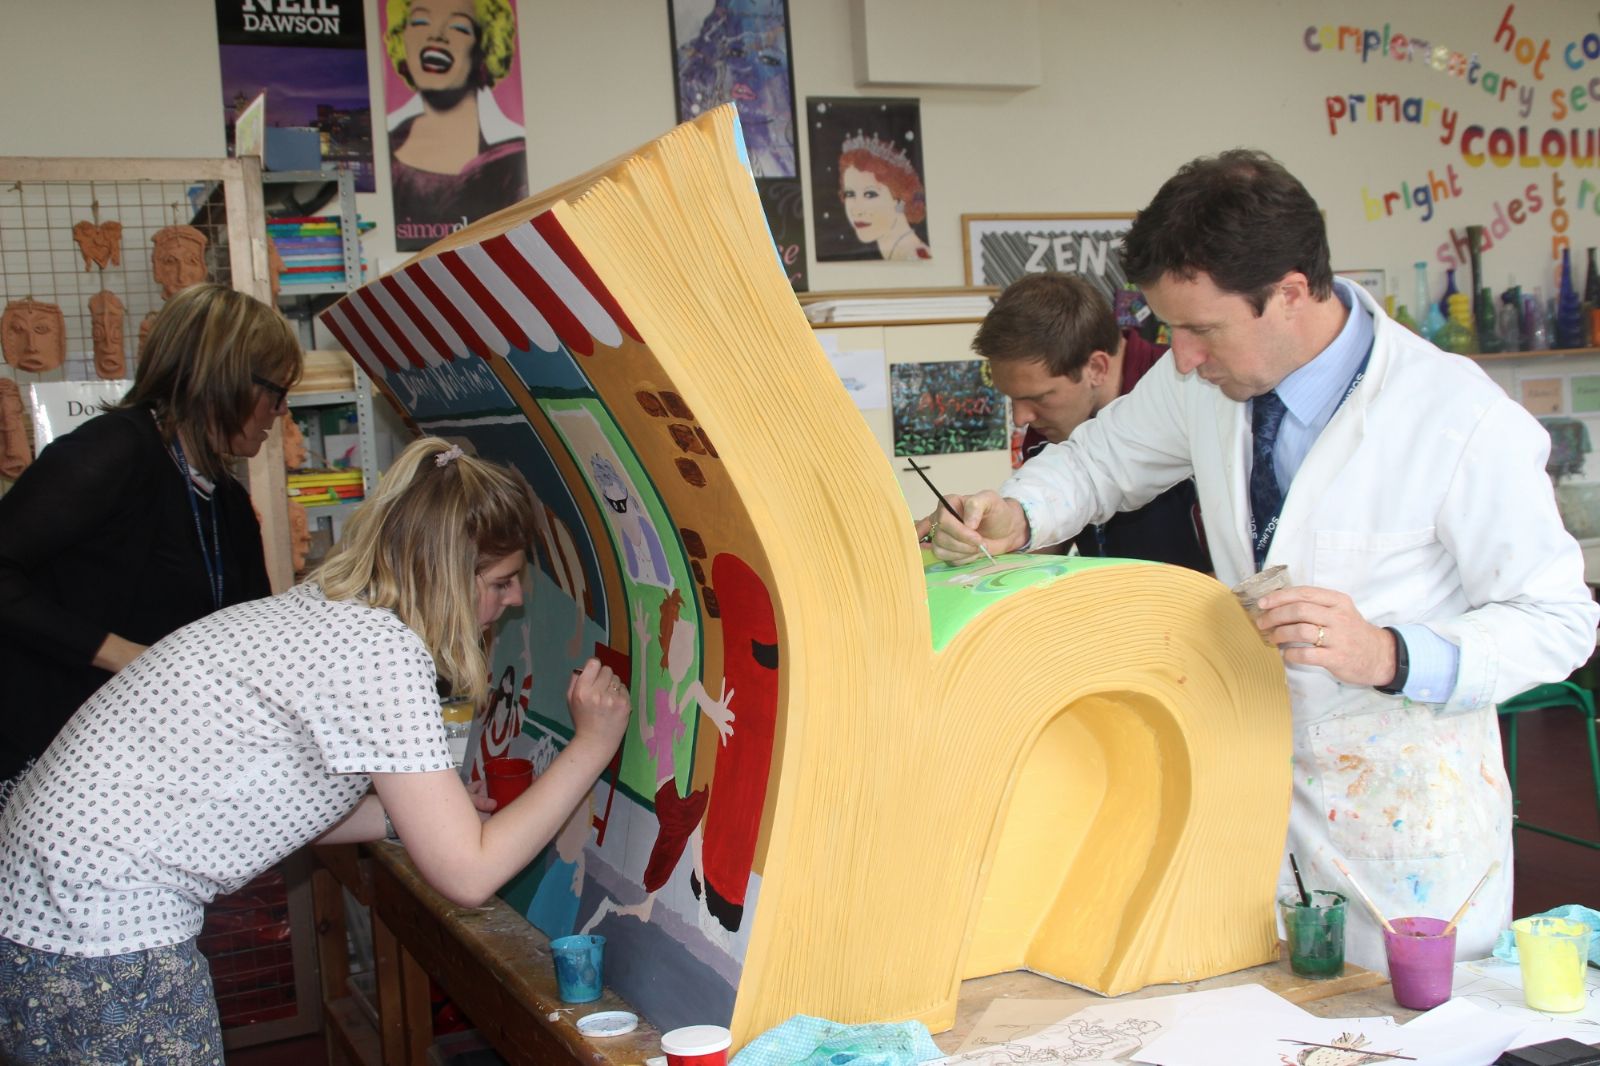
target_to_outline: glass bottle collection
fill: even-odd
[[[1394,305],[1394,320],[1450,352],[1472,354],[1566,348],[1600,347],[1600,267],[1595,246],[1587,249],[1586,276],[1580,293],[1569,248],[1564,250],[1556,275],[1556,295],[1547,301],[1542,286],[1527,294],[1513,281],[1496,297],[1491,287],[1480,282],[1480,227],[1468,227],[1472,279],[1470,292],[1457,292],[1454,267],[1447,271],[1445,292],[1438,301],[1431,298],[1425,261],[1414,263],[1414,307],[1425,309],[1417,315],[1404,303]]]

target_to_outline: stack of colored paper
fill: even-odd
[[[286,266],[280,273],[280,287],[285,289],[316,284],[342,284],[348,281],[358,282],[363,279],[349,279],[345,278],[340,216],[335,215],[282,217],[269,220],[267,230]],[[363,233],[373,228],[375,223],[359,219],[358,230]],[[364,278],[366,261],[362,258],[362,272]]]
[[[364,498],[363,472],[359,469],[340,469],[336,470],[316,470],[289,474],[286,479],[288,496],[307,507],[333,504]]]

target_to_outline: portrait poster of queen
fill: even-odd
[[[806,108],[813,206],[813,243],[818,261],[859,260],[913,261],[931,259],[926,226],[926,195],[923,183],[919,100],[902,98],[807,97]]]
[[[397,249],[418,251],[476,220],[526,198],[528,192],[517,18],[512,0],[380,0],[380,36],[386,53],[385,100]]]

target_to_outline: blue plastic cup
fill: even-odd
[[[565,1003],[584,1003],[599,999],[602,993],[602,968],[605,937],[597,935],[570,935],[553,940],[550,945],[553,957],[559,996]]]

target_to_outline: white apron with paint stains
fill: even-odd
[[[1389,320],[1362,289],[1351,288],[1375,321],[1375,342],[1366,376],[1319,437],[1290,486],[1267,564],[1285,564],[1294,582],[1343,591],[1374,626],[1423,622],[1462,650],[1457,685],[1448,704],[1417,704],[1337,681],[1320,667],[1287,667],[1296,748],[1289,841],[1311,888],[1346,889],[1330,858],[1340,855],[1386,915],[1450,917],[1493,860],[1503,862],[1458,930],[1458,958],[1482,957],[1509,920],[1511,900],[1511,813],[1494,705],[1537,684],[1564,678],[1592,652],[1600,613],[1584,583],[1582,552],[1561,524],[1544,466],[1550,440],[1540,425],[1467,359],[1442,352]],[[1255,570],[1248,540],[1249,411],[1194,375],[1179,375],[1169,353],[1126,395],[1019,471],[1000,491],[1025,504],[1037,546],[1062,541],[1086,524],[1141,505],[1192,471],[1196,479],[1211,554],[1219,581],[1232,586]],[[1347,959],[1386,971],[1381,931],[1353,897],[1348,918]]]

